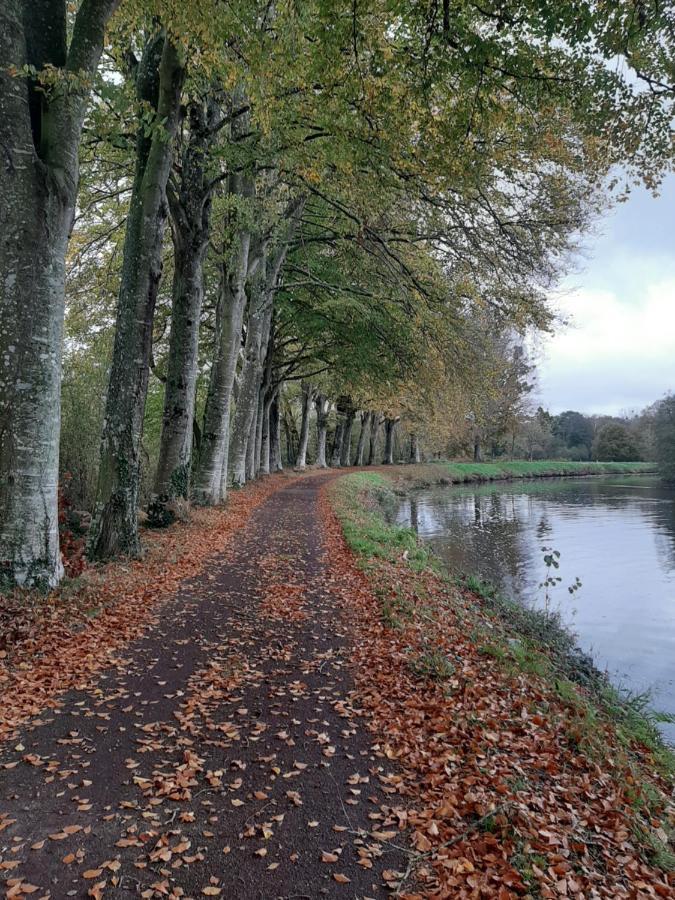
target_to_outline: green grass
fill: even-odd
[[[392,476],[397,480],[421,486],[436,484],[456,484],[518,479],[620,474],[629,475],[650,474],[655,472],[654,463],[636,462],[586,462],[555,460],[527,461],[521,459],[513,461],[473,463],[440,461],[410,466],[395,467],[392,471]]]

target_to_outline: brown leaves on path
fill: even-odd
[[[214,554],[222,550],[246,523],[252,511],[261,505],[271,494],[288,484],[288,478],[279,475],[251,485],[230,495],[225,506],[211,509],[194,509],[189,523],[177,523],[165,530],[146,530],[143,535],[145,554],[141,560],[124,559],[88,568],[77,585],[66,581],[61,588],[44,597],[22,591],[0,599],[0,691],[3,701],[0,711],[0,741],[10,737],[18,726],[47,709],[59,706],[58,696],[68,690],[85,685],[95,674],[111,664],[115,655],[151,623],[161,604],[175,594],[182,581],[199,573]]]

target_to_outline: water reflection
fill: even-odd
[[[562,583],[552,594],[568,624],[578,633],[580,646],[594,655],[597,665],[607,668],[616,683],[635,691],[652,690],[656,707],[675,714],[675,493],[649,477],[563,479],[425,490],[402,500],[396,520],[416,529],[423,539],[429,541],[454,571],[476,573],[499,585],[504,593],[528,603],[543,603],[542,592],[538,586],[544,576],[543,545],[560,550]],[[571,601],[566,588],[578,576],[584,585]],[[675,726],[663,726],[670,740],[675,741]]]

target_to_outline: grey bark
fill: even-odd
[[[280,407],[279,388],[274,394],[270,407],[270,418],[269,422],[270,436],[270,471],[277,472],[283,471],[283,464],[281,450],[281,426]]]
[[[482,451],[480,435],[476,432],[474,435],[473,456],[474,462],[482,462]]]
[[[301,470],[306,469],[306,460],[309,434],[310,414],[314,391],[311,385],[307,382],[303,382],[301,388],[302,392],[301,397],[302,412],[299,448],[296,463],[296,467]]]
[[[220,110],[214,101],[193,100],[188,107],[189,135],[181,156],[179,186],[167,190],[174,251],[171,326],[160,449],[154,489],[157,495],[189,497],[198,355],[199,328],[203,296],[203,266],[210,235],[212,196],[214,181],[208,162],[208,156]]]
[[[73,221],[79,173],[78,150],[92,76],[97,67],[103,46],[105,26],[120,0],[84,0],[76,14],[71,42],[67,47],[65,0],[4,0],[0,5],[0,191],[2,215],[0,246],[0,579],[9,584],[55,586],[63,575],[58,536],[58,479],[62,336],[63,330],[66,250]],[[37,83],[20,72],[27,64],[40,71],[47,65],[62,71],[70,89],[44,92]]]
[[[238,486],[244,485],[254,470],[252,460],[255,455],[255,441],[259,387],[262,363],[262,348],[269,305],[272,300],[272,290],[269,285],[273,275],[268,275],[266,262],[263,248],[263,260],[251,288],[251,297],[244,352],[244,361],[242,369],[236,406],[231,430],[230,449],[231,482]],[[282,261],[279,257],[279,269]]]
[[[316,463],[319,468],[327,468],[326,455],[326,446],[329,405],[327,400],[324,395],[318,394],[315,399],[316,420],[317,430],[317,458]]]
[[[225,261],[222,265],[216,312],[216,328],[214,350],[205,408],[202,441],[194,482],[193,495],[195,502],[205,505],[214,505],[223,501],[226,496],[231,409],[237,362],[241,345],[243,322],[247,299],[246,290],[252,232],[247,228],[240,228]],[[228,179],[228,194],[248,201],[253,195],[253,182],[249,173],[235,172]],[[231,127],[232,140],[240,140],[249,129],[249,118],[246,113],[235,117]],[[242,109],[246,101],[244,93],[238,90],[234,92],[234,105]]]
[[[242,486],[247,480],[246,461],[252,423],[257,411],[258,396],[266,350],[271,327],[274,295],[291,239],[304,203],[304,198],[299,197],[290,202],[285,215],[285,231],[278,246],[270,253],[265,243],[261,246],[262,262],[251,287],[251,300],[240,386],[233,422],[230,448],[231,462],[230,466],[232,484]]]
[[[341,465],[341,461],[342,439],[345,425],[344,420],[338,412],[333,440],[330,465],[334,468],[339,468]]]
[[[364,455],[366,447],[366,439],[369,433],[371,420],[372,420],[372,413],[368,411],[361,413],[360,420],[360,429],[355,458],[355,466],[362,466],[364,463]]]
[[[401,417],[386,417],[384,421],[385,427],[385,444],[383,460],[383,464],[388,465],[393,464],[393,451],[395,427]]]
[[[356,415],[356,411],[353,407],[349,406],[345,413],[344,424],[341,442],[340,464],[343,467],[351,465],[351,449],[353,425]]]
[[[379,413],[373,413],[371,419],[371,426],[369,446],[369,451],[367,463],[369,465],[375,464],[378,438],[380,429],[384,419]]]
[[[150,135],[142,124],[138,131],[136,168],[126,229],[113,354],[102,437],[96,508],[89,549],[91,557],[106,558],[118,553],[137,555],[140,551],[137,510],[140,479],[140,461],[142,429],[148,381],[155,304],[162,268],[162,246],[167,214],[166,187],[171,165],[173,145],[180,114],[180,98],[184,72],[177,50],[162,32],[149,39],[140,64],[137,82],[138,97],[156,110],[156,118]]]
[[[420,456],[419,443],[417,433],[411,431],[410,437],[410,441],[409,462],[412,464],[416,464],[420,462]]]

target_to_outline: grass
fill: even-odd
[[[627,697],[616,690],[576,646],[574,636],[564,629],[557,614],[529,608],[501,596],[493,586],[474,576],[458,579],[444,570],[439,560],[419,544],[415,531],[387,523],[396,502],[396,487],[400,470],[394,469],[386,476],[376,472],[360,472],[345,477],[333,486],[334,505],[347,542],[367,572],[377,558],[405,563],[415,573],[430,569],[448,586],[447,597],[457,597],[455,612],[469,617],[465,625],[479,653],[493,657],[506,673],[522,672],[543,679],[568,711],[567,722],[570,743],[600,764],[616,765],[607,755],[618,751],[632,776],[636,820],[634,836],[650,860],[667,871],[675,869],[675,859],[668,846],[672,833],[664,843],[639,823],[650,820],[652,809],[664,808],[663,783],[672,787],[675,776],[675,752],[663,743],[658,728],[660,716],[650,709],[648,695]],[[589,464],[565,463],[507,463],[512,478],[551,475],[600,473],[634,473],[644,471],[643,464]],[[380,599],[383,623],[390,628],[404,628],[413,617],[413,609],[399,585],[382,583],[379,569],[375,595]],[[452,677],[454,669],[451,660],[425,637],[421,651],[410,658],[410,669],[418,676],[440,682]],[[483,479],[503,477],[504,466],[441,463],[421,468],[452,472],[467,480],[478,471]],[[460,601],[459,592],[467,592],[490,621],[482,614],[472,615]],[[609,749],[605,743],[605,728],[608,724],[616,738],[616,747]]]
[[[521,479],[620,474],[629,475],[650,474],[655,472],[654,463],[636,462],[585,462],[558,460],[539,460],[533,461],[515,460],[508,461],[476,463],[440,461],[411,466],[400,466],[392,469],[393,483],[398,486],[429,486],[437,484],[456,484]]]

